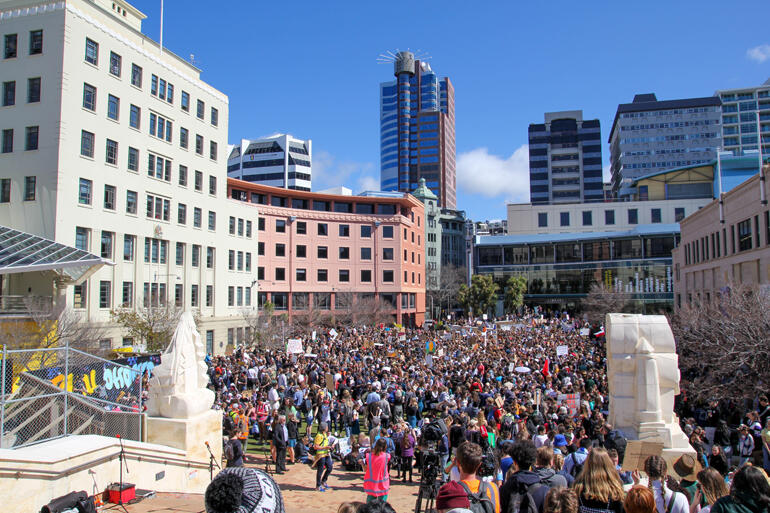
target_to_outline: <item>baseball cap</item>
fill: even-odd
[[[436,499],[435,506],[437,510],[450,510],[458,508],[470,509],[470,503],[467,494],[461,485],[457,482],[453,481],[449,481],[440,488]]]

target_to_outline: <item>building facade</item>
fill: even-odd
[[[770,192],[766,182],[757,174],[723,195],[723,214],[720,215],[719,200],[714,200],[681,222],[681,244],[673,253],[675,306],[679,308],[686,303],[708,302],[732,284],[748,284],[766,287],[770,284],[770,210],[767,204],[762,203],[761,187],[765,188],[765,199]],[[764,174],[770,173],[770,166],[765,166]]]
[[[105,328],[102,348],[142,343],[125,337],[122,329],[111,322],[110,310],[117,307],[150,308],[169,306],[200,312],[200,332],[210,352],[224,352],[226,343],[235,343],[245,328],[240,311],[252,304],[252,279],[256,266],[256,212],[226,197],[225,153],[227,147],[228,97],[201,80],[199,70],[141,33],[143,14],[122,0],[69,0],[53,3],[12,0],[0,4],[0,35],[3,46],[0,73],[6,93],[0,115],[3,146],[0,155],[0,223],[94,253],[117,264],[104,267],[68,291],[66,303],[87,321]],[[234,251],[240,258],[238,266],[228,267],[226,251]],[[228,289],[240,290],[240,302],[228,302]],[[239,228],[234,234],[226,230],[229,215]]]
[[[396,80],[380,83],[381,190],[410,192],[419,186],[419,178],[424,178],[428,187],[437,195],[440,207],[456,208],[456,168],[454,88],[448,77],[440,79],[427,63],[416,60],[413,53],[404,50],[395,56],[394,69]]]
[[[535,204],[603,201],[602,165],[600,123],[598,119],[583,120],[583,110],[545,113],[545,123],[529,125],[530,201]]]
[[[735,155],[742,155],[745,150],[760,150],[758,141],[760,134],[762,138],[762,148],[763,160],[766,164],[770,159],[770,78],[760,86],[716,91],[715,96],[719,97],[722,103],[722,137],[723,149],[731,152]]]
[[[312,140],[299,140],[287,134],[279,134],[268,138],[253,140],[244,140],[230,149],[227,164],[228,177],[255,183],[296,190],[310,191],[312,183]]]
[[[441,210],[438,204],[438,198],[426,185],[425,178],[420,178],[419,185],[412,193],[414,197],[423,203],[425,214],[424,233],[425,231],[425,264],[426,290],[438,290],[440,287],[440,278],[442,259],[442,235]]]
[[[721,103],[718,97],[711,97],[658,101],[654,94],[637,94],[632,103],[618,105],[609,137],[613,196],[620,198],[624,196],[623,186],[639,176],[672,168],[705,163],[715,159],[717,150],[722,146],[721,113]]]
[[[425,317],[425,274],[424,209],[422,203],[408,194],[371,196],[344,196],[283,189],[230,179],[228,183],[228,197],[241,201],[260,218],[256,229],[259,234],[257,276],[259,306],[271,300],[276,312],[287,313],[290,319],[311,309],[334,313],[339,310],[346,311],[350,301],[359,298],[373,298],[390,305],[390,312],[397,321],[409,326],[422,325]]]

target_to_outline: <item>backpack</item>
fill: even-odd
[[[514,416],[510,414],[506,414],[502,419],[501,426],[501,431],[506,432],[512,433],[515,421]]]
[[[574,455],[577,453],[572,453],[570,457],[572,458],[573,464],[573,465],[570,470],[570,474],[571,476],[576,478],[580,473],[581,472],[585,462],[585,458],[582,462],[578,463]]]
[[[459,483],[463,488],[467,495],[470,505],[469,509],[474,513],[494,513],[495,509],[493,503],[486,494],[487,487],[490,485],[484,481],[480,481],[478,493],[474,494],[463,481],[459,481]]]
[[[614,448],[618,453],[619,459],[619,463],[623,463],[624,456],[627,445],[627,439],[615,431],[612,431],[610,435],[608,442],[606,445],[608,449]]]
[[[535,483],[529,486],[528,487],[525,483],[517,482],[517,488],[511,492],[507,513],[538,513],[538,508],[535,500],[533,496],[533,492],[546,485],[539,483]]]
[[[224,449],[224,453],[225,457],[228,462],[233,460],[235,455],[234,454],[234,450],[232,446],[232,442],[228,441],[225,445]]]

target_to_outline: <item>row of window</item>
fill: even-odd
[[[170,104],[174,104],[174,85],[152,73],[151,77],[150,94]],[[99,43],[86,37],[84,61],[98,68],[99,54]],[[120,78],[122,74],[122,56],[111,50],[109,61],[109,73],[116,77]],[[143,68],[132,62],[130,79],[132,85],[141,89],[143,78]],[[187,113],[190,109],[190,96],[188,92],[182,90],[181,97],[181,109]],[[198,99],[196,106],[196,117],[202,121],[205,117],[205,101]],[[218,126],[218,109],[211,107],[210,112],[210,121],[212,126]]]
[[[43,29],[29,31],[28,42],[28,55],[38,55],[43,53]],[[18,50],[19,36],[17,33],[4,35],[4,45],[3,58],[8,59],[17,58],[19,54]]]
[[[27,78],[27,103],[37,103],[41,101],[41,77]],[[2,87],[2,106],[6,107],[16,105],[16,81],[4,81]]]
[[[276,310],[288,310],[290,298],[293,310],[307,310],[310,304],[309,292],[300,292],[288,293],[282,292],[271,292],[270,299]],[[375,295],[370,293],[336,293],[334,300],[334,310],[348,310],[357,300],[375,299]],[[312,307],[318,310],[331,310],[332,302],[331,293],[313,292]],[[416,302],[416,293],[402,293],[401,298],[401,309],[414,309]],[[395,309],[397,304],[397,293],[379,293],[379,301],[386,304]],[[267,292],[258,292],[258,306],[262,307],[267,301]],[[230,339],[229,334],[230,330],[228,330],[228,339]]]
[[[243,271],[250,272],[252,267],[252,252],[229,250],[228,266],[228,270],[233,271]]]
[[[650,208],[650,222],[654,224],[662,223],[662,208]],[[627,210],[627,224],[639,224],[639,213],[637,208],[632,208]],[[615,225],[615,210],[609,209],[604,211],[605,216],[604,225]],[[582,211],[582,226],[593,226],[593,222],[592,211]],[[559,212],[559,226],[566,227],[570,226],[570,212]],[[538,214],[538,227],[548,227],[548,212],[542,212]],[[685,207],[674,207],[675,222],[680,222],[685,216]]]
[[[345,283],[349,283],[351,279],[350,269],[340,269],[338,272],[338,282]],[[360,272],[360,283],[372,283],[372,270],[363,268]],[[395,270],[382,270],[382,283],[394,283],[395,275]],[[295,281],[300,282],[307,282],[307,269],[298,267],[295,271]],[[274,281],[286,281],[286,268],[282,267],[275,267]],[[316,282],[329,282],[328,269],[317,269]],[[411,284],[421,284],[421,273],[411,272]],[[265,280],[265,267],[258,267],[257,280]],[[409,272],[404,270],[404,283],[408,283]]]
[[[729,238],[726,227],[721,230],[721,236],[719,230],[693,241],[684,244],[684,251],[685,265],[696,264],[753,249],[762,247],[761,238],[760,215],[756,215],[730,226]],[[765,211],[764,215],[765,229],[765,246],[770,245],[770,211]]]
[[[39,126],[29,126],[25,128],[25,142],[24,147],[25,151],[31,151],[39,149]],[[14,151],[14,129],[2,129],[2,140],[0,144],[0,153],[10,153]]]
[[[372,247],[360,247],[360,260],[367,261],[372,261]],[[394,248],[390,247],[382,248],[382,261],[394,261]],[[338,247],[338,256],[339,260],[350,260],[350,247]],[[307,258],[307,246],[299,244],[295,248],[295,252],[294,256],[297,258]],[[275,257],[286,257],[286,244],[282,243],[275,243]],[[328,259],[328,246],[317,246],[316,258],[324,260]],[[264,242],[258,242],[258,256],[265,256]],[[418,252],[417,257],[417,265],[421,264],[421,256]],[[408,252],[404,249],[404,260],[407,261]],[[412,259],[414,264],[414,252],[412,252]]]
[[[163,307],[168,305],[167,283],[143,282],[143,304],[144,308]],[[99,285],[99,308],[108,309],[113,307],[113,282],[108,280],[100,280]],[[73,309],[87,309],[87,283],[73,286]],[[129,281],[123,281],[119,306],[129,308],[134,307],[134,283]],[[178,307],[185,307],[184,287],[180,284],[175,284],[174,291],[174,305]],[[190,307],[199,307],[199,285],[193,284],[190,288]],[[214,287],[210,285],[205,285],[205,307],[214,307]],[[251,306],[251,287],[245,287],[245,306]],[[244,298],[244,288],[239,286],[241,302]],[[229,301],[229,306],[233,306]]]

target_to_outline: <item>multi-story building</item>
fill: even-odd
[[[602,165],[600,123],[598,119],[583,120],[583,110],[545,113],[545,123],[528,125],[529,144],[530,190],[530,201],[534,204],[581,202],[598,202],[604,199],[602,176]]]
[[[467,264],[467,256],[466,223],[467,221],[465,211],[442,208],[439,220],[441,227],[441,265],[453,265],[461,268],[465,268]]]
[[[478,221],[474,223],[474,231],[475,235],[503,235],[507,233],[507,227],[508,221],[505,219]]]
[[[279,134],[268,138],[253,140],[243,140],[238,144],[231,147],[227,163],[228,177],[255,183],[297,190],[310,191],[312,179],[312,140],[299,140],[287,134]]]
[[[770,196],[770,186],[757,174],[723,195],[721,215],[719,200],[714,200],[681,222],[681,242],[673,254],[675,307],[679,308],[686,303],[709,302],[731,284],[748,284],[766,287],[770,284],[770,211],[762,199]],[[770,174],[770,166],[765,166],[764,175]],[[761,187],[765,188],[763,197]]]
[[[761,131],[763,160],[766,164],[770,159],[770,78],[760,86],[716,91],[715,96],[719,97],[722,103],[722,139],[723,149],[731,152],[735,155],[740,155],[746,150],[759,150],[758,139]]]
[[[721,147],[721,103],[718,97],[711,97],[658,101],[655,94],[636,94],[632,103],[618,105],[609,138],[613,196],[623,199],[625,193],[622,187],[639,176],[668,169],[708,162],[715,159],[717,150]]]
[[[456,168],[454,88],[448,78],[439,79],[428,63],[417,60],[412,52],[402,51],[395,56],[394,69],[396,81],[380,83],[381,190],[410,192],[419,186],[419,178],[425,178],[427,186],[436,194],[441,207],[456,208]]]
[[[260,217],[256,230],[259,234],[257,278],[259,286],[258,300],[259,306],[270,300],[278,313],[287,313],[290,318],[313,309],[333,313],[339,310],[348,311],[351,298],[374,298],[389,305],[393,318],[409,326],[422,325],[425,315],[425,276],[424,209],[422,203],[409,194],[371,193],[366,196],[344,196],[283,189],[230,179],[228,183],[228,196],[241,201]]]
[[[3,45],[0,66],[4,92],[0,116],[2,147],[0,154],[0,223],[95,253],[117,265],[103,267],[67,293],[66,304],[81,314],[84,321],[101,325],[105,329],[104,347],[142,343],[125,337],[122,329],[111,322],[110,309],[122,306],[131,308],[172,306],[200,312],[200,328],[209,352],[221,352],[245,332],[241,311],[251,305],[256,263],[256,211],[226,198],[227,96],[200,80],[200,70],[157,44],[140,31],[144,14],[122,0],[71,0],[44,3],[28,0],[10,0],[0,3],[0,41]],[[228,266],[227,251],[237,255],[237,264]],[[227,301],[229,289],[237,290],[237,300]],[[227,217],[238,229],[227,233]]]
[[[422,178],[418,181],[419,185],[411,194],[417,199],[422,202],[424,206],[425,216],[424,231],[425,235],[425,264],[426,290],[438,290],[440,287],[440,278],[442,259],[442,225],[440,221],[441,215],[441,210],[438,204],[438,198],[426,185],[426,179]]]

